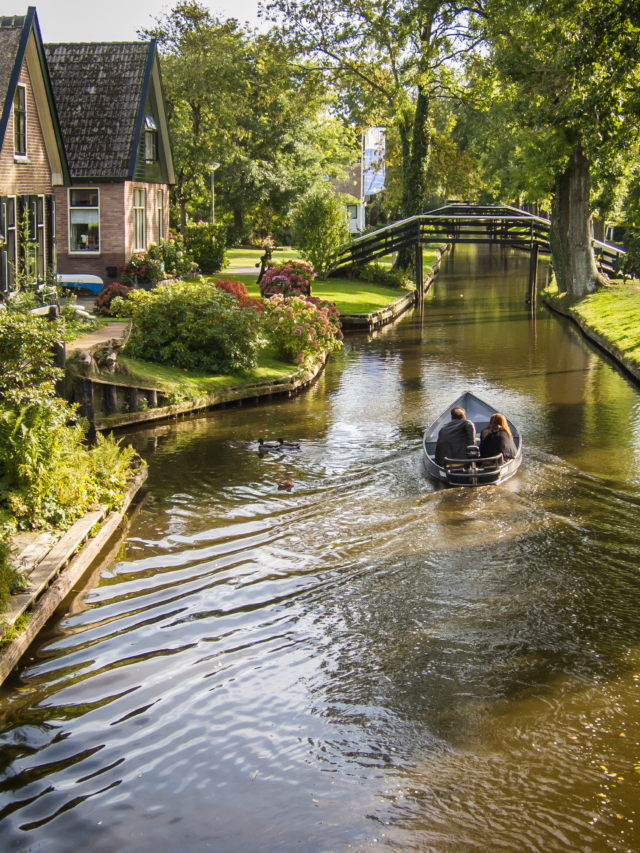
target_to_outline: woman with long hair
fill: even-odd
[[[501,454],[506,459],[511,459],[515,458],[517,452],[511,431],[504,415],[497,413],[491,416],[488,427],[482,431],[482,437],[480,445],[480,454],[482,458],[494,457]]]

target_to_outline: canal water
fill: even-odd
[[[373,336],[350,336],[314,387],[298,397],[221,411],[128,435],[150,465],[147,495],[131,520],[126,539],[41,634],[0,696],[0,838],[5,851],[304,851],[308,853],[359,851],[640,851],[640,524],[640,399],[634,386],[567,323],[539,304],[532,312],[524,304],[529,258],[512,252],[460,246],[448,257],[424,308]],[[524,461],[519,475],[503,487],[447,491],[425,479],[421,465],[421,435],[426,424],[467,388],[508,413],[524,432]],[[302,449],[262,458],[253,450],[229,449],[225,440],[299,439]],[[295,483],[290,494],[276,487],[287,476]]]

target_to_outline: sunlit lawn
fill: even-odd
[[[337,279],[330,279],[325,282],[314,281],[312,288],[313,295],[334,303],[341,313],[368,313],[383,307],[406,294],[408,290],[385,287],[357,280]],[[232,249],[228,251],[231,261],[230,266],[211,279],[230,279],[244,283],[252,296],[260,296],[257,284],[257,272],[250,275],[235,273],[233,268],[240,269],[252,266],[260,260],[261,250],[241,249]],[[425,275],[435,261],[436,247],[425,247],[423,254]],[[299,253],[294,250],[287,252],[274,252],[274,260],[299,259]],[[388,255],[378,261],[383,266],[391,268],[392,256]]]
[[[581,318],[588,326],[614,346],[631,362],[640,367],[640,282],[624,283],[614,283],[580,299],[570,298],[565,294],[558,296],[555,283],[545,292],[550,295],[551,304]]]

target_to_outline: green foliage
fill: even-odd
[[[363,280],[372,283],[378,284],[386,287],[405,288],[410,284],[410,278],[409,273],[405,270],[393,268],[388,268],[376,262],[365,265],[358,272],[358,277]]]
[[[633,228],[628,228],[625,237],[625,241],[627,248],[627,253],[617,260],[615,265],[616,273],[620,274],[624,282],[628,278],[640,279],[640,231]]]
[[[340,248],[349,242],[350,236],[344,203],[340,197],[324,186],[319,185],[302,197],[293,215],[294,238],[295,244],[303,258],[311,264],[320,279],[325,279],[335,265]]]
[[[317,299],[299,297],[285,298],[278,293],[265,301],[264,324],[269,339],[282,358],[295,364],[302,364],[308,359],[316,359],[324,350],[332,351],[341,348],[342,334],[340,328],[339,315],[334,306]]]
[[[165,265],[162,278],[182,278],[190,276],[196,273],[198,269],[198,263],[195,263],[191,247],[186,246],[183,237],[179,235],[172,235],[166,240],[161,240],[158,244],[150,243],[148,249],[148,257]]]
[[[234,297],[220,289],[199,281],[161,285],[152,291],[137,291],[122,306],[123,300],[116,300],[115,308],[125,308],[133,319],[134,329],[125,350],[131,357],[188,369],[201,369],[220,374],[244,373],[255,365],[260,342],[260,329],[257,312],[252,308],[242,308]]]
[[[121,449],[110,439],[99,439],[95,450],[89,451],[84,442],[86,425],[81,422],[71,423],[77,409],[55,396],[54,383],[63,373],[53,365],[51,346],[61,335],[61,321],[54,323],[29,315],[0,314],[0,509],[8,511],[13,521],[9,524],[24,529],[52,526],[66,527],[97,503],[116,504],[124,490],[129,468],[135,454],[131,448]]]
[[[127,298],[132,289],[126,285],[115,282],[104,287],[97,297],[94,304],[96,309],[99,314],[108,315],[111,313],[111,305],[114,299],[118,297]]]
[[[201,221],[197,223],[189,223],[185,230],[185,244],[187,251],[196,262],[201,273],[209,275],[214,274],[225,268],[228,264],[226,252],[226,230],[224,226]]]
[[[130,284],[140,283],[153,284],[161,281],[164,277],[161,260],[152,256],[149,251],[134,253],[128,262],[120,268],[122,283],[129,285]]]
[[[19,591],[24,587],[24,582],[20,573],[13,565],[10,558],[10,549],[7,541],[0,539],[0,612],[6,609],[10,596]]]
[[[352,134],[330,113],[331,100],[320,75],[304,73],[293,50],[276,34],[261,34],[243,30],[236,19],[220,21],[199,3],[182,0],[140,35],[158,40],[176,170],[176,182],[171,199],[178,208],[181,231],[186,225],[187,212],[195,218],[205,217],[211,209],[211,176],[209,165],[216,161],[222,164],[215,174],[216,213],[222,221],[229,215],[231,244],[242,241],[254,230],[267,234],[287,223],[289,211],[297,197],[325,174],[333,175],[352,157],[348,149]]]

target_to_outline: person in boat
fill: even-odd
[[[454,407],[451,412],[451,420],[440,429],[436,445],[435,458],[437,464],[444,468],[444,458],[465,460],[467,456],[467,447],[475,444],[475,429],[474,424],[466,419],[466,411],[461,407]]]
[[[506,417],[500,413],[496,413],[491,416],[488,427],[481,432],[480,456],[484,458],[493,457],[497,456],[501,454],[507,460],[515,458],[517,451]]]

